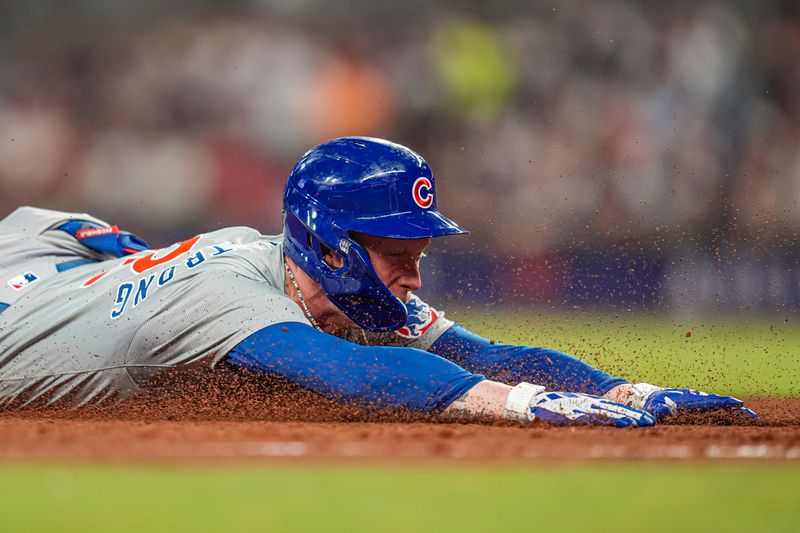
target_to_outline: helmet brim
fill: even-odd
[[[435,209],[422,212],[404,212],[378,216],[373,216],[351,219],[347,225],[346,231],[354,231],[380,237],[400,239],[416,239],[469,233],[467,230]]]

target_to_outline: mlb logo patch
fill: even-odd
[[[35,273],[31,272],[27,272],[15,277],[8,281],[8,285],[15,290],[21,290],[26,287],[40,279]]]

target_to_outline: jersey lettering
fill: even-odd
[[[162,271],[159,276],[158,283],[157,283],[159,287],[166,285],[170,281],[171,281],[175,274],[176,266],[172,266]]]
[[[172,246],[176,248],[163,256],[157,258],[156,255],[163,250],[149,251],[146,255],[139,257],[134,256],[126,258],[120,265],[110,271],[98,274],[84,281],[80,288],[85,288],[94,284],[107,275],[112,271],[125,266],[130,265],[133,273],[141,274],[147,270],[154,268],[169,262],[190,251],[201,237],[199,235]]]
[[[130,295],[133,290],[133,283],[127,282],[122,284],[118,287],[117,294],[114,307],[113,307],[110,315],[112,319],[118,319],[124,312],[129,299]]]
[[[198,251],[186,261],[186,265],[188,269],[192,269],[203,263],[206,259],[202,252]]]
[[[139,303],[147,298],[147,292],[155,277],[154,274],[146,278],[140,279],[139,282],[137,292],[134,299],[134,307],[136,307]]]
[[[213,257],[215,257],[231,251],[234,249],[230,248],[225,248],[219,245],[213,245],[212,248],[216,251],[210,255]]]
[[[166,266],[158,272],[147,275],[132,282],[128,281],[122,283],[117,287],[116,298],[110,315],[113,320],[120,317],[130,308],[135,308],[140,304],[148,299],[151,294],[172,282],[178,273],[180,268],[191,270],[199,267],[210,259],[224,254],[234,250],[234,248],[224,246],[232,244],[228,242],[214,245],[195,252],[187,257],[179,264]],[[88,279],[81,287],[91,285],[112,271],[130,264],[132,273],[141,273],[171,261],[176,261],[191,251],[201,236],[178,243],[176,248],[165,255],[157,258],[151,253],[144,257],[126,259],[116,268]],[[132,307],[127,305],[133,294],[133,301]]]

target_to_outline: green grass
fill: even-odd
[[[519,343],[558,349],[576,356],[612,374],[634,381],[645,381],[660,385],[689,387],[746,397],[757,396],[800,397],[800,323],[779,318],[755,320],[689,319],[684,320],[623,314],[556,316],[546,315],[521,318],[519,313],[488,311],[480,314],[469,310],[450,314],[452,318],[479,333],[502,342]]]
[[[796,465],[682,465],[662,464],[585,465],[470,468],[435,466],[355,467],[188,467],[6,466],[0,469],[0,512],[4,531],[393,531],[651,531],[792,531],[800,521],[800,507],[795,496],[800,492],[800,468]]]

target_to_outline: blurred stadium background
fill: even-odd
[[[472,236],[438,242],[428,260],[425,293],[462,304],[491,301],[513,306],[666,310],[679,314],[797,313],[800,306],[800,4],[792,1],[694,1],[426,2],[202,0],[56,0],[0,2],[0,217],[22,204],[89,212],[137,232],[157,247],[202,230],[246,224],[272,234],[280,231],[282,185],[295,160],[308,148],[323,139],[352,134],[386,137],[413,147],[427,158],[439,179],[440,208],[472,231]]]

